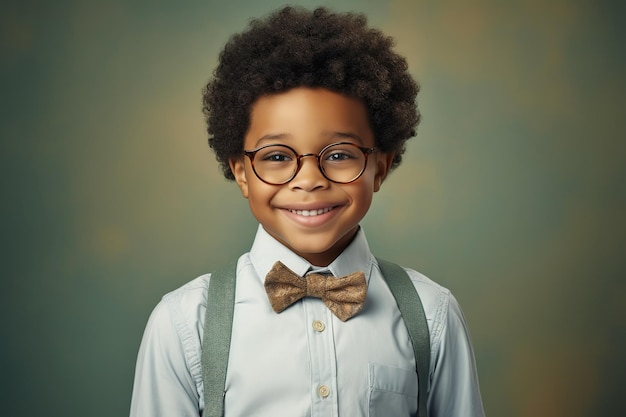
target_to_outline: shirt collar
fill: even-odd
[[[276,261],[280,261],[291,270],[297,274],[303,276],[311,269],[320,270],[320,268],[312,265],[306,260],[293,252],[270,235],[263,227],[259,225],[250,253],[250,259],[260,279],[264,281],[265,277]],[[335,276],[343,276],[358,271],[363,271],[368,283],[373,263],[373,258],[363,229],[361,227],[350,244],[327,268],[322,268],[329,271]]]

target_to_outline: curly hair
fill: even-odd
[[[384,152],[395,151],[392,168],[398,167],[405,149],[405,142],[414,135],[420,116],[415,102],[419,87],[409,73],[406,59],[392,50],[395,41],[376,29],[368,28],[365,15],[350,13],[333,13],[323,7],[312,11],[287,6],[263,19],[253,19],[246,30],[230,38],[219,57],[219,63],[211,79],[203,90],[203,111],[206,119],[210,145],[226,179],[235,179],[229,167],[229,159],[242,155],[244,137],[249,125],[251,108],[258,97],[287,91],[296,87],[322,88],[361,100],[365,105],[377,147]]]

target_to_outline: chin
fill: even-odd
[[[306,238],[306,237],[297,242],[284,242],[291,250],[304,258],[308,260],[313,259],[325,259],[332,258],[329,263],[341,253],[348,245],[351,241],[354,234],[353,232],[335,239],[329,239],[331,240],[321,239],[316,241],[314,237]]]

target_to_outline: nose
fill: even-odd
[[[321,172],[318,161],[319,156],[315,154],[303,154],[300,158],[300,167],[296,175],[289,184],[292,189],[299,189],[307,191],[311,191],[315,189],[327,187],[329,182]]]

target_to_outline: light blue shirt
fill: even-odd
[[[226,382],[225,417],[251,416],[286,417],[312,416],[375,417],[415,416],[417,411],[418,382],[412,345],[394,298],[384,281],[376,261],[370,252],[364,232],[360,230],[350,245],[326,270],[338,277],[359,270],[364,271],[368,285],[366,305],[360,313],[344,323],[332,314],[320,299],[305,297],[278,315],[272,310],[263,286],[265,276],[277,259],[302,276],[312,269],[319,270],[275,240],[260,225],[250,252],[239,257],[232,340]],[[210,273],[199,277],[163,297],[150,316],[139,351],[130,413],[131,417],[166,417],[199,416],[204,408],[201,357],[201,347]],[[417,272],[407,269],[422,301],[430,330],[431,350],[429,413],[432,417],[484,417],[471,341],[461,309],[449,291]]]

